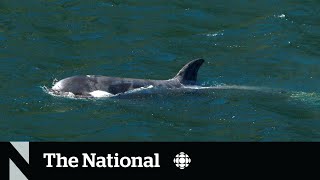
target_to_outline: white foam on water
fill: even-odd
[[[53,96],[58,97],[62,97],[75,99],[77,98],[76,95],[75,95],[71,92],[65,92],[55,93],[55,91],[53,90],[51,90],[45,86],[41,86],[42,90],[46,93]]]
[[[218,33],[214,33],[212,34],[208,33],[208,34],[205,35],[208,36],[214,36],[212,37],[219,35]]]
[[[123,93],[124,94],[132,93],[139,92],[145,90],[151,89],[155,87],[151,85],[150,86],[144,87],[133,89]]]
[[[225,34],[222,32],[219,32],[215,33],[209,33],[205,34],[205,36],[210,37],[222,36]]]
[[[52,86],[54,86],[59,80],[55,78],[52,83]]]
[[[320,94],[315,92],[293,92],[290,97],[295,100],[297,100],[310,104],[319,106],[320,104]]]
[[[245,86],[231,85],[217,85],[215,86],[183,86],[183,88],[190,89],[233,89],[238,90],[236,89],[241,90],[254,90],[259,91],[267,89],[262,87],[249,86]]]

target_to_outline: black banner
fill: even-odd
[[[29,164],[26,160],[18,145],[13,146],[10,142],[0,143],[1,150],[0,161],[0,179],[8,179],[12,169],[9,170],[9,159],[13,162],[25,177],[27,179],[33,180],[42,179],[84,179],[117,178],[121,177],[130,178],[153,178],[157,177],[164,178],[176,178],[208,176],[216,177],[222,175],[225,177],[239,173],[250,175],[250,172],[267,172],[271,173],[280,172],[292,172],[310,164],[315,164],[319,161],[320,143],[214,143],[186,142],[182,143],[148,142],[106,142],[66,143],[33,142],[29,143]]]

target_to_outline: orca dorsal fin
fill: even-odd
[[[197,76],[199,68],[200,68],[204,61],[204,59],[195,59],[186,64],[178,73],[173,79],[176,79],[180,81],[180,83],[188,85],[193,84],[197,81]]]

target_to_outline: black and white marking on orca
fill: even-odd
[[[185,85],[194,85],[197,80],[197,74],[200,67],[204,61],[203,59],[195,59],[186,64],[178,73],[175,77],[167,80],[160,80],[138,79],[128,78],[112,77],[97,75],[75,76],[69,77],[61,80],[56,83],[50,90],[53,94],[60,95],[71,93],[77,97],[97,97],[108,94],[113,95],[126,92],[134,89],[146,87],[150,87],[179,88]]]

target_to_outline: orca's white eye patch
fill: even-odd
[[[109,97],[114,95],[105,91],[97,90],[95,91],[89,93],[89,94],[94,97]]]

